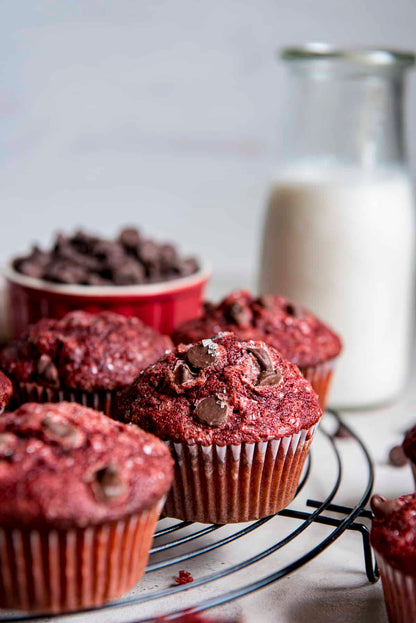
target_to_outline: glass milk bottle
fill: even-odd
[[[339,409],[375,406],[397,398],[407,378],[413,321],[414,238],[415,230],[412,184],[407,167],[403,123],[403,93],[405,72],[414,62],[414,54],[384,50],[361,50],[339,51],[322,46],[309,46],[305,48],[283,50],[282,56],[288,68],[287,109],[281,120],[284,128],[281,157],[273,180],[264,228],[259,290],[264,293],[280,293],[312,310],[342,335],[344,350],[335,368],[330,405]]]

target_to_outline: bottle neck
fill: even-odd
[[[404,138],[403,103],[404,83],[404,72],[390,69],[378,72],[360,68],[323,68],[319,63],[306,65],[291,63],[288,84],[283,143],[282,164],[287,165],[312,163],[325,166],[340,165],[372,169],[406,165],[407,157]]]

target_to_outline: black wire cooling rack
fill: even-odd
[[[286,508],[276,515],[247,524],[231,526],[193,524],[165,519],[159,522],[146,574],[152,574],[171,568],[174,574],[179,568],[194,564],[200,569],[205,569],[204,558],[231,544],[240,544],[254,532],[258,541],[260,529],[273,520],[278,526],[281,516],[297,522],[287,534],[235,563],[197,577],[190,584],[172,585],[162,588],[156,585],[141,591],[142,582],[135,593],[98,609],[65,615],[65,622],[73,619],[74,623],[92,621],[110,612],[117,615],[117,620],[126,623],[149,623],[155,620],[165,600],[176,596],[175,607],[163,615],[163,621],[173,621],[179,617],[183,608],[178,608],[183,591],[188,591],[187,597],[198,587],[203,588],[220,580],[220,589],[215,595],[201,600],[200,596],[186,608],[186,612],[198,612],[218,606],[247,595],[265,587],[292,573],[320,554],[346,531],[360,532],[362,540],[365,570],[369,582],[377,582],[378,570],[374,562],[370,545],[368,528],[360,519],[371,519],[371,512],[365,509],[373,487],[374,473],[372,462],[364,443],[341,419],[337,412],[329,410],[326,414],[318,433],[325,438],[332,454],[335,467],[332,477],[334,483],[323,502],[306,498],[304,510]],[[333,501],[340,488],[346,470],[333,432],[329,433],[327,423],[345,428],[367,469],[367,479],[363,479],[362,490],[356,495],[355,504],[350,507],[334,504]],[[256,576],[256,564],[281,550],[318,523],[333,529],[301,555],[277,568],[273,573]],[[43,615],[34,616],[1,613],[0,623],[45,620]],[[233,588],[227,591],[227,578],[247,569],[253,569],[248,581],[244,579]],[[312,449],[296,496],[306,487],[311,478],[313,455]],[[144,618],[140,618],[143,607],[151,602],[155,603],[151,615],[147,607]],[[54,616],[46,620],[55,621]],[[226,527],[227,533],[221,534]]]

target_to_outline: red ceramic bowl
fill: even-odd
[[[42,317],[61,318],[68,312],[74,310],[82,310],[94,313],[103,310],[109,310],[129,317],[134,316],[138,317],[146,324],[165,334],[169,334],[181,323],[200,314],[204,288],[210,277],[210,271],[205,265],[193,275],[161,283],[129,286],[110,286],[102,287],[82,285],[60,285],[28,277],[17,272],[10,265],[5,270],[6,290],[12,335],[16,338],[27,325],[36,322]]]

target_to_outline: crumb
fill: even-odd
[[[193,578],[190,572],[184,570],[180,570],[179,573],[178,577],[175,578],[175,582],[180,585],[189,583],[193,582]]]
[[[397,445],[392,448],[389,453],[389,462],[392,466],[397,467],[401,467],[407,464],[408,461],[406,456],[401,445]]]

